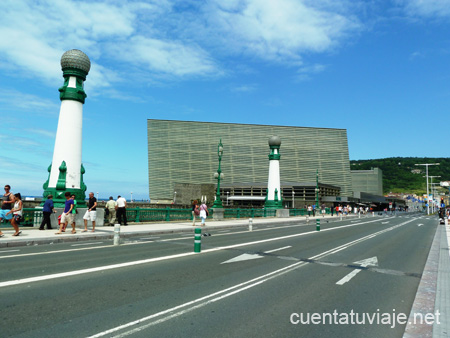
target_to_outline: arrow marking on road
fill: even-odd
[[[237,262],[241,261],[257,259],[265,257],[263,256],[265,255],[255,254],[243,254],[236,257],[221,263],[222,264]],[[263,252],[266,253],[270,253],[278,251],[289,248],[292,246],[287,246],[285,247],[284,247],[267,251]]]
[[[374,266],[378,266],[378,261],[376,256],[367,259],[355,262],[353,263],[362,266],[360,267]],[[339,285],[343,285],[349,281],[361,271],[360,269],[355,269],[340,280],[335,284]]]
[[[419,227],[423,225],[424,224],[418,224]]]

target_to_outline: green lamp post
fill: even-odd
[[[217,187],[216,198],[212,207],[215,208],[221,208],[223,207],[222,202],[220,198],[220,182],[224,177],[224,176],[221,170],[221,161],[223,153],[223,145],[220,138],[220,141],[218,145],[218,150],[219,166],[217,171],[214,175],[214,178],[218,179],[217,180]]]
[[[318,179],[319,173],[318,175],[318,170],[317,168],[316,175],[316,186],[315,190],[316,194],[316,210],[318,210],[319,206],[319,183]]]

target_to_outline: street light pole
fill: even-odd
[[[218,172],[214,174],[214,176],[217,180],[217,187],[216,198],[213,205],[213,208],[221,208],[223,207],[222,202],[220,198],[220,181],[223,177],[223,175],[221,169],[221,161],[223,153],[223,145],[220,138],[220,141],[218,145],[218,150],[219,166],[217,171]]]
[[[427,215],[429,215],[430,214],[429,209],[429,192],[428,175],[428,167],[431,165],[438,165],[441,163],[428,163],[424,164],[414,164],[417,166],[426,166],[426,174],[427,192]]]
[[[292,209],[295,209],[295,204],[294,206],[295,202],[294,195],[295,197],[294,186],[292,189]]]
[[[133,202],[132,196],[133,192],[130,192],[131,196],[131,198],[130,202]]]
[[[435,187],[434,189],[434,185],[437,185],[437,183],[433,183],[432,180],[434,178],[439,178],[442,176],[429,176],[430,180],[431,189],[433,198],[432,211],[433,214],[435,211],[435,205],[434,200],[436,197],[436,192],[437,194]]]
[[[317,168],[316,177],[316,190],[315,188],[316,196],[316,210],[318,210],[319,206],[319,185],[318,181],[319,173],[318,175],[318,170]]]

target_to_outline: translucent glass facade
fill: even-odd
[[[371,170],[351,170],[352,184],[352,190],[356,192],[364,192],[376,195],[383,195],[382,170],[378,168],[375,168]]]
[[[281,181],[296,182],[315,182],[317,168],[319,172],[319,182],[341,187],[341,196],[352,196],[347,136],[346,129],[333,129],[280,126],[201,122],[158,120],[148,119],[148,127],[149,194],[152,200],[172,199],[175,183],[215,183],[214,175],[218,167],[217,147],[221,138],[224,148],[221,169],[225,176],[222,184],[255,183],[267,184],[269,165],[269,151],[268,140],[271,135],[281,136],[281,158],[280,167]]]

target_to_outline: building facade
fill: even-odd
[[[378,168],[373,168],[370,170],[351,170],[352,184],[352,188],[354,192],[363,192],[375,195],[383,196],[382,170]]]
[[[173,200],[175,184],[215,184],[214,174],[218,167],[217,147],[221,138],[223,144],[222,171],[225,177],[220,184],[249,186],[256,185],[267,186],[269,165],[268,150],[268,138],[274,135],[280,136],[282,142],[280,168],[281,180],[285,182],[315,182],[317,169],[320,183],[338,187],[342,196],[352,196],[352,191],[348,149],[347,134],[345,129],[334,129],[224,123],[177,121],[148,119],[148,128],[149,196],[153,202]]]

